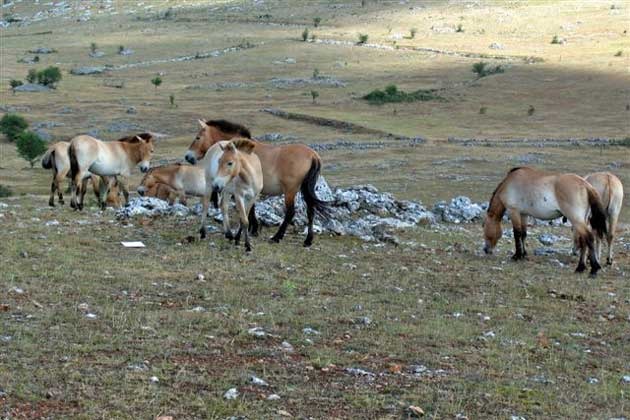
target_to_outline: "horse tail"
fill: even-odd
[[[71,143],[68,149],[68,153],[70,162],[70,177],[73,181],[73,183],[76,176],[79,172],[79,166],[78,161],[76,156],[75,145]]]
[[[314,157],[310,168],[301,185],[302,196],[308,207],[312,207],[323,219],[330,219],[331,215],[331,207],[330,203],[319,199],[316,194],[316,187],[321,169],[321,162],[319,158]]]
[[[55,150],[51,148],[44,155],[41,162],[43,168],[46,169],[52,169],[53,166],[55,162],[54,163],[54,158]]]
[[[589,185],[587,189],[589,205],[591,210],[590,224],[593,229],[601,239],[607,232],[606,220],[607,220],[606,212],[598,195],[595,189]]]

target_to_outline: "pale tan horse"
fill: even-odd
[[[235,240],[235,244],[238,245],[242,232],[245,237],[245,248],[247,252],[251,251],[251,245],[249,235],[249,215],[252,207],[263,189],[263,170],[259,158],[253,151],[255,143],[248,139],[236,139],[232,141],[225,141],[217,143],[210,148],[201,162],[205,174],[206,192],[202,200],[201,236],[205,238],[206,221],[211,193],[218,193],[221,198],[221,210],[223,218],[223,227],[226,238]],[[240,221],[240,226],[236,235],[232,234],[229,221],[229,205],[231,195],[234,198]]]
[[[314,240],[313,227],[314,217],[316,212],[324,218],[329,218],[329,204],[319,199],[316,194],[315,189],[322,165],[321,159],[315,151],[303,144],[270,145],[252,139],[254,146],[253,150],[262,163],[264,184],[262,194],[272,196],[284,194],[285,208],[285,217],[276,234],[270,240],[277,243],[284,237],[287,227],[291,223],[295,213],[295,198],[300,190],[307,207],[308,231],[303,246],[310,246]],[[247,129],[240,125],[223,120],[214,120],[204,121],[198,120],[201,128],[185,155],[185,159],[192,164],[203,158],[207,150],[217,142],[230,139],[236,136],[251,138]],[[252,234],[257,235],[258,223],[255,217],[255,207],[251,209],[250,218],[252,222]]]
[[[68,152],[70,163],[70,176],[72,180],[72,193],[71,206],[79,210],[83,209],[83,198],[85,194],[86,179],[92,174],[109,177],[116,176],[128,177],[137,164],[142,172],[148,172],[150,165],[150,160],[154,151],[153,136],[149,133],[143,133],[135,136],[130,136],[113,142],[104,142],[87,135],[80,135],[71,140]],[[119,180],[125,200],[126,205],[128,202],[128,189],[126,180]],[[102,185],[100,191],[101,202],[109,185]]]
[[[146,173],[136,191],[141,195],[155,196],[159,193],[162,197],[166,196],[168,201],[172,203],[176,196],[182,204],[186,204],[186,195],[191,195],[200,197],[204,196],[206,192],[205,175],[204,169],[200,167],[180,164],[176,163],[152,168]]]
[[[621,211],[624,193],[622,184],[619,178],[609,172],[598,172],[590,174],[585,177],[586,181],[589,182],[598,193],[603,204],[605,210],[607,221],[607,232],[606,237],[608,246],[607,261],[607,265],[613,264],[613,243],[615,234],[617,227],[619,215]],[[596,251],[599,260],[601,249],[601,240],[596,237]]]
[[[564,216],[571,221],[574,231],[574,239],[580,252],[578,265],[575,271],[580,272],[586,269],[585,258],[588,249],[592,276],[601,268],[594,247],[595,236],[587,224],[590,214],[590,224],[597,236],[602,237],[606,232],[606,216],[597,191],[582,178],[574,174],[561,174],[549,173],[528,167],[512,168],[496,189],[491,198],[484,224],[485,252],[490,255],[502,235],[501,221],[506,209],[509,213],[512,223],[515,242],[515,254],[511,257],[515,260],[523,259],[527,254],[525,244],[527,233],[527,220],[529,216],[544,220],[549,220]]]
[[[53,175],[49,200],[49,205],[55,207],[54,200],[55,192],[57,192],[59,204],[64,204],[63,195],[61,187],[61,183],[65,178],[69,178],[70,164],[68,153],[69,142],[60,141],[50,146],[42,159],[42,167],[45,169],[52,169]],[[90,177],[95,195],[100,200],[99,190],[102,182],[107,182],[110,187],[108,191],[105,203],[114,207],[120,207],[119,188],[116,178],[111,183],[109,179],[103,180],[100,176],[94,175]]]

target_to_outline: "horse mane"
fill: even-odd
[[[240,124],[235,123],[222,119],[220,120],[210,120],[206,121],[206,124],[214,127],[225,133],[237,135],[250,139],[252,138],[251,134],[248,128]]]
[[[137,134],[124,137],[117,140],[117,141],[121,142],[132,143],[136,143],[140,141],[135,137],[139,137],[146,141],[150,140],[154,137],[151,133],[145,132],[143,133]]]
[[[236,148],[237,149],[245,153],[251,153],[254,147],[255,147],[255,143],[250,140],[251,139],[243,138],[237,138],[239,139],[232,140],[232,142]]]
[[[488,208],[488,213],[494,207],[493,203],[498,192],[504,185],[508,178],[510,174],[522,168],[523,167],[515,167],[510,169],[506,175],[503,179],[497,186],[493,192],[489,201]],[[505,206],[501,203],[499,203],[498,213],[501,218],[505,210]]]

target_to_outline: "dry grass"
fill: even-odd
[[[0,184],[9,185],[16,195],[1,201],[11,206],[0,210],[0,326],[0,363],[0,416],[20,418],[148,418],[162,414],[182,418],[275,418],[282,409],[296,416],[323,418],[402,418],[408,405],[420,405],[430,417],[505,418],[509,416],[575,418],[617,418],[628,411],[628,387],[619,378],[630,373],[626,361],[630,257],[627,207],[623,210],[617,264],[595,280],[573,274],[574,258],[565,253],[514,264],[507,261],[513,242],[504,237],[494,258],[480,256],[480,225],[421,227],[400,233],[403,246],[366,244],[356,239],[320,236],[312,250],[302,250],[296,231],[277,247],[255,239],[253,256],[246,256],[216,235],[207,243],[179,244],[197,228],[196,218],[116,221],[111,211],[101,214],[92,207],[82,214],[45,207],[50,175],[42,169],[27,169],[9,142],[0,142]],[[462,194],[485,201],[508,168],[527,162],[548,169],[581,173],[612,169],[630,186],[628,148],[487,148],[454,146],[443,141],[449,136],[500,138],[627,137],[627,58],[613,58],[615,51],[628,50],[623,9],[611,12],[609,2],[531,1],[475,6],[446,2],[354,4],[336,8],[325,2],[295,1],[289,10],[283,2],[267,1],[257,8],[248,3],[191,1],[170,20],[139,21],[123,13],[86,23],[52,21],[6,30],[0,36],[2,106],[29,106],[28,121],[61,121],[64,125],[48,131],[61,140],[97,127],[106,140],[124,135],[103,130],[111,122],[123,121],[169,135],[156,148],[156,160],[182,156],[195,134],[197,118],[227,118],[249,125],[255,135],[278,131],[304,143],[385,141],[386,148],[368,151],[342,150],[322,153],[325,177],[335,186],[370,183],[401,198],[420,200],[427,205]],[[475,81],[471,68],[478,58],[298,42],[301,32],[316,15],[323,18],[316,37],[356,41],[358,32],[369,34],[369,42],[394,45],[390,35],[417,27],[416,38],[396,40],[398,45],[488,54],[535,55],[546,61],[533,65],[511,60],[505,73]],[[277,118],[258,111],[265,106],[333,118],[403,135],[428,137],[430,143],[413,149],[395,140],[379,139]],[[8,80],[23,77],[31,66],[16,63],[28,49],[41,46],[55,47],[60,53],[40,56],[39,68],[59,64],[65,76],[55,92],[10,95]],[[97,76],[71,76],[66,71],[78,65],[120,64],[206,52],[240,44],[246,39],[257,47],[215,58],[140,67]],[[391,82],[406,91],[439,87],[447,101],[371,106],[358,98]],[[348,83],[345,88],[318,87],[318,104],[311,104],[310,86],[279,90],[268,83],[271,78],[309,78],[315,70]],[[570,237],[567,228],[533,227],[528,240],[534,248],[541,232]],[[191,89],[187,86],[240,81],[246,88]],[[144,240],[147,249],[123,252],[119,240]],[[445,371],[433,377],[412,374],[413,364]],[[275,336],[257,341],[246,331],[258,325]],[[246,382],[251,372],[271,383],[268,390]],[[87,57],[91,41],[108,54],[100,60]],[[378,374],[373,380],[346,373],[351,366]],[[242,394],[235,402],[222,399],[224,391],[237,386]],[[461,25],[465,33],[438,33],[430,28]],[[103,87],[108,78],[125,81],[125,89]],[[163,86],[155,90],[149,80],[162,71]],[[127,58],[116,54],[119,44],[136,51]],[[568,39],[566,46],[549,44],[555,33]],[[48,30],[54,34],[43,36],[7,36]],[[281,351],[283,339],[295,346],[294,354]],[[17,12],[38,7],[29,2],[16,5]],[[304,327],[316,328],[321,335],[304,336]],[[488,50],[491,42],[504,43],[505,50]],[[258,20],[296,24],[291,26],[260,24]],[[272,64],[287,57],[295,58],[296,64]],[[282,396],[278,402],[264,400],[272,392]],[[86,319],[82,303],[98,318]],[[156,11],[173,2],[153,2]],[[175,95],[178,108],[169,107],[170,94]],[[64,105],[74,109],[71,114],[59,114]],[[127,107],[135,106],[138,114],[126,114]],[[526,115],[531,104],[537,113]],[[560,29],[569,22],[575,29]]]

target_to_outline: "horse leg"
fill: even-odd
[[[312,244],[314,235],[313,232],[313,228],[315,209],[313,204],[307,202],[307,209],[308,227],[307,236],[304,242],[304,247],[310,247]]]
[[[101,181],[99,185],[98,197],[98,201],[101,208],[101,210],[105,210],[106,206],[107,195],[113,183],[113,179],[106,177],[102,177]]]
[[[55,206],[54,202],[54,198],[55,192],[57,188],[56,179],[56,174],[55,174],[51,183],[51,188],[49,200],[49,206],[53,207]]]
[[[89,178],[85,178],[81,180],[81,185],[80,204],[80,209],[82,210],[84,206],[84,198],[86,194],[87,190],[87,185]]]
[[[245,239],[245,249],[247,253],[252,251],[249,235],[249,224],[248,215],[249,211],[248,207],[252,206],[254,202],[253,199],[251,204],[246,204],[244,198],[241,196],[235,198],[237,208],[239,213],[240,221],[240,227],[237,236],[236,243],[237,245],[240,238],[241,232],[243,232]]]
[[[285,192],[285,217],[280,227],[275,235],[271,239],[271,241],[277,243],[282,240],[285,234],[286,230],[288,226],[291,222],[294,216],[295,212],[295,197],[296,193],[295,191]]]
[[[200,239],[205,239],[207,233],[206,222],[209,204],[209,198],[207,192],[202,198],[202,207],[201,222],[201,226],[199,230],[200,235]]]
[[[521,214],[521,234],[522,250],[523,258],[527,257],[526,243],[527,231],[528,215],[526,214]]]
[[[515,252],[512,257],[512,260],[517,261],[524,257],[523,252],[522,242],[521,235],[522,237],[521,231],[522,233],[521,226],[521,218],[520,213],[514,210],[515,211],[510,211],[510,215],[512,222],[513,228],[513,232],[515,244]]]
[[[79,183],[80,177],[80,173],[75,175],[75,176],[71,178],[70,187],[71,185],[71,200],[70,204],[71,208],[73,208],[77,210],[79,210],[77,201],[77,197],[79,192],[80,187]]]
[[[249,221],[250,231],[251,236],[256,237],[258,236],[258,232],[260,227],[259,224],[255,211],[255,204],[252,204],[252,206],[248,214]]]
[[[125,206],[127,206],[129,202],[128,180],[126,177],[125,177],[120,176],[122,177],[116,179],[123,193],[124,198],[125,202]]]
[[[610,214],[610,222],[608,227],[607,236],[606,236],[608,247],[607,258],[606,265],[613,265],[613,250],[614,236],[617,225],[618,219],[618,215]]]
[[[226,239],[231,240],[235,238],[230,228],[229,217],[229,206],[230,194],[223,192],[221,195],[221,203],[220,203],[223,220],[223,228]]]
[[[586,262],[585,264],[587,245],[587,238],[585,234],[585,227],[573,225],[574,232],[574,242],[579,254],[578,265],[575,271],[578,273],[582,273],[586,268]],[[573,224],[573,219],[571,223]]]
[[[58,200],[59,204],[63,205],[64,204],[64,200],[62,190],[60,187],[62,181],[65,176],[60,176],[60,174],[57,174],[54,180],[55,183],[58,196]]]

